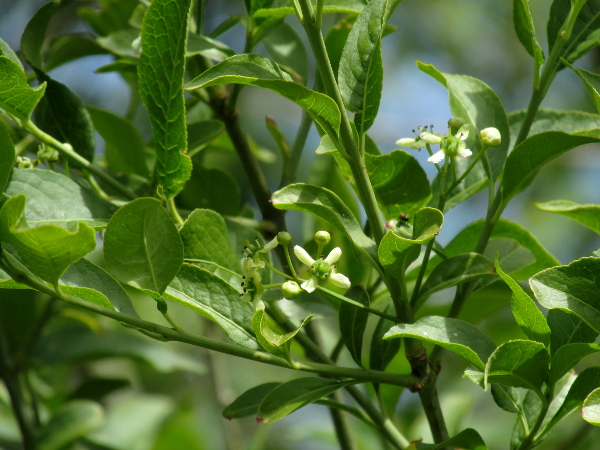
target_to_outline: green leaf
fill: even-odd
[[[178,197],[178,203],[187,209],[205,208],[214,210],[221,214],[234,216],[238,215],[240,209],[241,199],[240,189],[237,181],[227,172],[218,168],[207,168],[193,161],[193,167],[191,177],[183,189]]]
[[[96,244],[95,231],[84,223],[79,223],[71,232],[56,225],[41,225],[33,228],[29,227],[24,216],[24,210],[26,197],[23,193],[7,199],[0,211],[0,242],[9,244],[15,249],[26,265],[42,279],[55,285],[63,273],[68,267],[88,253],[94,250]]]
[[[14,115],[21,120],[28,121],[35,107],[43,96],[47,84],[43,83],[34,88],[29,87],[27,80],[22,68],[10,59],[4,56],[0,56],[0,108]]]
[[[529,0],[514,0],[513,5],[513,22],[516,33],[519,40],[525,49],[534,59],[536,65],[534,69],[538,72],[545,59],[544,54],[536,37],[535,32],[534,25],[530,9]]]
[[[600,344],[578,343],[572,343],[560,347],[552,357],[548,381],[551,385],[555,383],[578,363],[583,358],[588,355],[600,351]]]
[[[323,7],[323,13],[326,14],[331,13],[354,14],[358,14],[364,8],[365,4],[363,0],[329,0]],[[260,9],[256,9],[253,15],[254,19],[261,18],[265,19],[268,18],[275,18],[282,19],[289,15],[295,14],[294,7],[277,7],[267,8],[261,7]]]
[[[190,123],[187,126],[188,146],[190,153],[199,151],[223,132],[225,128],[223,122],[216,120],[205,120],[207,121],[202,121]]]
[[[576,343],[591,343],[595,341],[598,333],[579,318],[560,309],[551,309],[547,315],[547,320],[551,333],[551,342],[550,347],[551,351],[551,355],[554,355],[558,349],[565,345]]]
[[[214,61],[220,62],[228,57],[232,56],[236,53],[223,43],[206,36],[201,36],[194,33],[189,33],[186,52],[186,56],[188,57],[196,55],[201,55]]]
[[[408,265],[418,257],[421,245],[426,243],[438,235],[443,223],[443,215],[439,210],[429,207],[420,209],[414,217],[413,230],[413,239],[404,238],[399,236],[392,231],[388,231],[383,238],[379,246],[379,258],[383,266],[395,276],[402,276]]]
[[[431,189],[425,171],[415,158],[407,152],[400,150],[395,150],[388,154],[382,155],[372,155],[365,152],[365,161],[368,174],[377,198],[387,219],[397,218],[400,213],[411,216],[427,204],[431,197]]]
[[[522,262],[515,267],[507,268],[505,260],[516,250],[511,246],[502,245],[500,248],[493,246],[500,250],[499,259],[514,279],[525,279],[544,269],[561,264],[544,249],[534,236],[521,226],[506,219],[500,219],[492,232],[490,243],[494,240],[503,240],[510,239],[516,241],[524,248],[533,254],[535,261],[524,258]],[[444,249],[447,257],[455,256],[462,253],[474,252],[484,224],[483,219],[469,225],[460,232]],[[491,244],[488,249],[483,254],[493,261],[496,252]],[[440,258],[435,256],[430,263],[433,267]],[[493,249],[490,254],[489,249]]]
[[[27,195],[27,202],[25,206],[24,217],[28,224],[36,226],[50,224],[73,230],[80,221],[97,230],[101,229],[106,227],[111,216],[116,208],[111,204],[99,198],[91,192],[64,175],[48,170],[14,169],[5,193],[11,197],[16,196],[23,193]]]
[[[179,232],[184,246],[184,258],[189,262],[195,264],[199,261],[205,261],[212,262],[226,269],[239,273],[241,270],[239,257],[232,249],[228,236],[227,227],[222,217],[216,212],[209,210],[197,209],[189,215]]]
[[[560,131],[570,134],[574,134],[585,131],[598,128],[598,124],[600,120],[600,115],[579,111],[561,111],[546,109],[539,109],[530,129],[529,136],[549,131]],[[510,148],[513,148],[518,134],[526,114],[526,110],[521,110],[509,114],[509,120],[511,131],[511,141]]]
[[[135,61],[139,57],[139,53],[133,47],[133,43],[140,35],[139,30],[132,28],[128,28],[111,33],[106,36],[98,37],[96,40],[101,47],[111,53]]]
[[[574,67],[566,62],[567,66],[577,74],[582,81],[589,95],[593,101],[595,105],[599,113],[600,111],[600,94],[597,89],[600,89],[600,75],[598,74]]]
[[[534,390],[539,393],[548,373],[549,357],[546,347],[542,344],[538,342],[523,340],[512,340],[502,344],[490,355],[485,368],[485,375],[484,384],[486,387],[488,383],[498,383],[510,386]]]
[[[582,418],[589,423],[595,426],[600,427],[600,388],[597,388],[589,394],[586,398],[583,403],[582,414]]]
[[[185,100],[182,85],[184,81],[186,41],[190,0],[177,1],[165,0],[154,0],[144,16],[142,28],[142,52],[138,66],[138,74],[141,97],[148,111],[154,135],[154,143],[157,157],[156,172],[158,182],[166,198],[174,197],[181,189],[190,176],[192,167],[190,158],[185,154],[187,148]]]
[[[513,413],[517,413],[521,411],[521,407],[520,405],[521,401],[519,391],[513,387],[495,383],[491,385],[491,389],[492,396],[497,405],[506,411]],[[482,372],[481,376],[483,379],[485,375]]]
[[[490,148],[486,150],[490,163],[492,175],[494,180],[498,178],[502,170],[506,157],[510,140],[510,130],[506,113],[503,105],[497,94],[485,83],[475,78],[468,76],[443,73],[436,69],[433,65],[417,62],[418,69],[431,76],[447,88],[449,95],[450,109],[453,116],[461,118],[471,126],[469,136],[470,136],[468,148],[476,154],[481,148],[481,144],[478,138],[479,131],[488,127],[494,127],[498,129],[502,137],[502,142],[498,147]],[[469,176],[451,195],[459,195],[460,191],[473,191],[471,195],[484,188],[488,181],[482,179],[469,181]],[[466,159],[464,163],[465,168],[470,163]],[[476,184],[481,186],[476,189],[471,186]]]
[[[599,234],[600,234],[600,205],[592,204],[579,204],[566,200],[556,200],[545,203],[536,203],[537,208],[544,211],[553,212],[567,216],[587,227]]]
[[[128,295],[119,283],[107,272],[103,269],[89,261],[83,258],[70,266],[62,275],[59,283],[65,292],[71,293],[85,300],[93,301],[86,292],[92,290],[104,295],[111,308],[134,317],[139,317]],[[76,288],[86,288],[85,291],[69,290],[67,287]]]
[[[383,81],[383,68],[381,50],[381,41],[388,18],[402,0],[374,0],[365,7],[356,20],[345,43],[338,69],[338,84],[342,98],[347,109],[355,113],[355,122],[360,133],[364,133],[373,123],[378,112]]]
[[[360,367],[363,367],[362,360],[362,352],[363,338],[369,314],[366,310],[354,306],[345,302],[341,302],[339,308],[339,323],[341,336],[353,359]],[[344,295],[351,299],[364,305],[369,307],[370,303],[368,294],[362,285],[353,287]]]
[[[5,41],[0,38],[0,56],[4,56],[8,58],[17,65],[23,70],[23,67],[21,62],[19,58],[16,54]]]
[[[435,446],[431,446],[431,450],[442,450],[446,448],[453,447],[451,448],[457,447],[466,450],[487,450],[488,448],[482,438],[476,430],[469,428],[463,430],[451,438]],[[417,449],[421,449],[421,446],[417,444]]]
[[[574,410],[582,406],[587,396],[593,391],[600,387],[600,367],[591,367],[584,370],[580,373],[571,387],[562,405],[545,428],[550,429],[566,416]]]
[[[267,322],[267,315],[265,311],[264,303],[260,302],[252,318],[252,328],[260,345],[268,352],[281,357],[285,357],[288,352],[291,341],[295,336],[312,318],[313,314],[308,315],[297,328],[290,332],[285,334],[281,334],[271,329]]]
[[[531,287],[539,303],[547,309],[558,308],[575,315],[596,331],[596,335],[600,333],[600,287],[597,282],[597,275],[600,271],[600,258],[593,258],[589,257],[577,260],[568,265],[551,268],[536,274],[530,281]]]
[[[391,362],[398,352],[400,348],[401,340],[395,339],[384,340],[383,337],[387,331],[392,327],[392,322],[382,317],[378,321],[372,336],[371,341],[369,357],[369,368],[372,370],[385,370],[386,366]]]
[[[524,190],[533,180],[540,168],[558,156],[572,149],[583,145],[600,141],[600,136],[593,132],[576,134],[569,134],[561,132],[549,131],[529,137],[515,148],[507,158],[501,183],[501,192],[503,196],[503,202],[506,203],[516,195]]]
[[[35,114],[36,122],[40,128],[60,141],[70,144],[77,153],[89,161],[93,160],[94,156],[95,142],[91,117],[81,100],[67,86],[52,79],[42,72],[37,71],[38,79],[46,84],[45,95],[40,101]]]
[[[108,53],[89,36],[84,34],[66,34],[58,37],[52,41],[48,50],[46,59],[45,70],[49,71],[69,62],[89,56]]]
[[[23,56],[32,67],[39,69],[43,69],[43,50],[46,32],[49,24],[56,10],[59,5],[59,1],[51,1],[40,8],[29,21],[25,29],[21,38],[21,52]]]
[[[106,230],[104,242],[104,254],[108,270],[120,281],[141,289],[161,294],[178,272],[183,260],[183,246],[176,227],[160,201],[150,198],[139,198],[121,207],[112,217]]]
[[[4,192],[8,182],[16,156],[13,142],[8,128],[2,120],[0,120],[0,195]]]
[[[375,243],[365,235],[353,214],[339,198],[336,194],[326,189],[316,186],[298,183],[287,186],[271,195],[273,206],[278,209],[299,211],[309,213],[325,221],[341,232],[353,242],[356,255],[363,263],[378,269]]]
[[[205,367],[196,356],[188,355],[177,350],[177,348],[163,342],[157,341],[133,332],[120,329],[112,331],[104,330],[98,335],[87,327],[79,325],[75,327],[66,327],[55,330],[45,335],[39,342],[35,350],[35,357],[44,364],[48,365],[65,364],[72,364],[100,360],[107,358],[123,358],[144,363],[157,372],[165,374],[180,371],[187,371],[198,374],[205,374]]]
[[[480,254],[474,253],[468,253],[447,258],[435,267],[419,292],[419,296],[416,301],[415,308],[418,308],[428,298],[434,293],[439,291],[465,282],[471,280],[484,278],[495,279],[496,275],[493,272],[493,264],[488,258]]]
[[[512,314],[523,331],[530,339],[541,343],[548,347],[550,344],[550,339],[551,331],[544,316],[535,303],[521,287],[521,286],[502,270],[496,256],[495,267],[497,272],[510,288],[513,293],[511,303]]]
[[[296,81],[302,84],[306,85],[308,78],[308,62],[307,53],[302,40],[296,31],[289,25],[283,22],[270,30],[267,35],[262,38],[263,43],[270,56],[285,70],[289,72]]]
[[[488,358],[494,351],[496,347],[492,339],[472,325],[462,320],[435,316],[427,316],[412,324],[398,324],[391,328],[383,338],[388,339],[407,337],[415,338],[436,344],[465,358],[478,369],[483,371]]]
[[[200,268],[188,264],[184,264],[163,295],[168,299],[175,301],[203,315],[219,325],[231,340],[239,345],[247,348],[256,349],[260,348],[253,335],[252,326],[252,319],[255,309],[252,303],[240,301],[240,293],[224,280]]]
[[[309,377],[300,378],[281,384],[268,393],[260,405],[257,414],[257,422],[265,424],[270,424],[285,417],[300,408],[316,401],[326,396],[347,385],[354,383],[353,381],[340,382],[328,380],[323,378]]]
[[[139,175],[143,177],[147,177],[149,173],[145,160],[144,142],[136,127],[128,120],[109,111],[93,107],[87,107],[89,113],[95,129],[103,139],[105,143],[105,156],[109,169],[113,172],[131,173]]]
[[[598,45],[600,41],[600,2],[597,0],[589,0],[584,2],[585,3],[574,23],[572,30],[568,39],[561,51],[560,55],[570,63],[573,62]],[[550,10],[550,15],[547,26],[547,33],[549,52],[551,52],[559,38],[563,24],[569,15],[572,7],[576,3],[569,0],[554,0]]]
[[[102,406],[96,402],[88,400],[73,400],[62,404],[49,420],[38,432],[36,436],[38,450],[58,450],[64,447],[78,439],[101,427],[104,422],[104,412]]]
[[[326,129],[337,132],[340,124],[340,112],[334,100],[323,94],[311,90],[296,82],[274,62],[261,56],[253,54],[241,54],[227,59],[206,71],[183,87],[187,90],[191,90],[204,88],[217,85],[234,83],[262,87],[273,91],[294,102],[305,109],[317,123]]]
[[[246,391],[237,398],[222,411],[222,416],[228,420],[246,417],[256,415],[260,404],[266,396],[268,394],[275,388],[282,383],[277,382],[271,382],[256,386]]]

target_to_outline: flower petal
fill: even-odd
[[[335,285],[343,289],[348,289],[351,287],[351,283],[349,279],[347,277],[340,273],[333,273],[329,279],[330,283],[331,282]]]
[[[310,279],[303,282],[300,287],[309,293],[311,293],[315,290],[318,285],[318,279],[312,275]]]
[[[412,138],[402,138],[397,141],[396,140],[396,145],[406,147],[410,146],[416,142],[416,139]]]
[[[333,264],[337,262],[340,258],[342,254],[342,250],[338,247],[335,247],[324,260],[326,263]]]
[[[466,157],[468,157],[472,155],[472,153],[469,149],[461,147],[460,146],[457,152],[457,156]]]
[[[445,152],[444,154],[443,150],[441,150],[434,154],[427,160],[428,162],[437,163],[441,162],[445,157]]]
[[[455,137],[459,138],[463,141],[467,139],[469,134],[470,125],[467,123],[468,124],[464,124],[458,131],[455,136]]]
[[[271,240],[271,241],[264,245],[263,249],[258,252],[262,253],[267,253],[274,249],[279,243],[277,239],[277,237]]]
[[[311,266],[315,261],[303,248],[297,245],[294,248],[294,253],[298,259],[300,261],[304,264],[308,266]]]
[[[441,143],[442,139],[441,137],[435,134],[428,132],[424,132],[420,134],[420,139],[426,143],[436,145]]]

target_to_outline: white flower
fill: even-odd
[[[265,262],[260,255],[268,253],[278,245],[278,240],[275,238],[263,246],[256,239],[256,246],[247,242],[248,245],[244,247],[243,253],[245,254],[241,261],[244,282],[242,284],[243,288],[240,296],[243,301],[250,301],[260,299],[260,295],[265,291],[261,283],[262,279],[260,272],[265,266]]]
[[[428,132],[421,133],[421,139],[430,144],[440,144],[440,150],[428,158],[427,162],[440,163],[446,156],[451,157],[467,157],[472,155],[472,153],[468,148],[467,150],[465,141],[469,134],[469,124],[464,124],[455,135],[439,135]]]
[[[310,267],[311,276],[309,280],[304,281],[300,287],[310,293],[311,293],[319,286],[320,282],[325,282],[330,281],[335,285],[341,288],[346,289],[350,288],[351,284],[349,279],[342,274],[338,273],[335,264],[341,257],[342,252],[339,247],[334,248],[325,259],[321,258],[314,260],[301,246],[294,246],[294,252],[297,258],[304,264]]]
[[[416,138],[402,138],[397,141],[396,140],[396,145],[400,146],[401,147],[407,147],[413,149],[420,149],[426,146],[426,142],[421,139],[421,138],[417,136]]]

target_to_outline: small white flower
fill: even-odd
[[[427,143],[418,137],[415,138],[402,138],[397,141],[396,140],[396,145],[400,146],[401,147],[407,147],[413,149],[419,149],[424,148],[426,144]]]
[[[440,144],[440,150],[428,158],[427,162],[440,163],[446,156],[451,157],[467,157],[472,155],[472,152],[466,148],[466,144],[465,142],[469,134],[469,124],[464,124],[455,135],[439,135],[428,132],[421,133],[421,138],[430,144]]]
[[[309,280],[304,281],[300,287],[310,293],[311,293],[319,286],[320,282],[324,282],[331,281],[334,285],[347,290],[351,285],[350,280],[342,274],[338,273],[335,264],[340,258],[342,253],[341,249],[337,247],[332,250],[326,258],[321,258],[314,260],[301,246],[294,246],[294,252],[297,258],[304,264],[310,267],[311,276]]]

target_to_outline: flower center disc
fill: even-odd
[[[331,265],[322,259],[317,259],[311,267],[310,271],[312,275],[316,276],[321,282],[327,280],[331,273]]]

